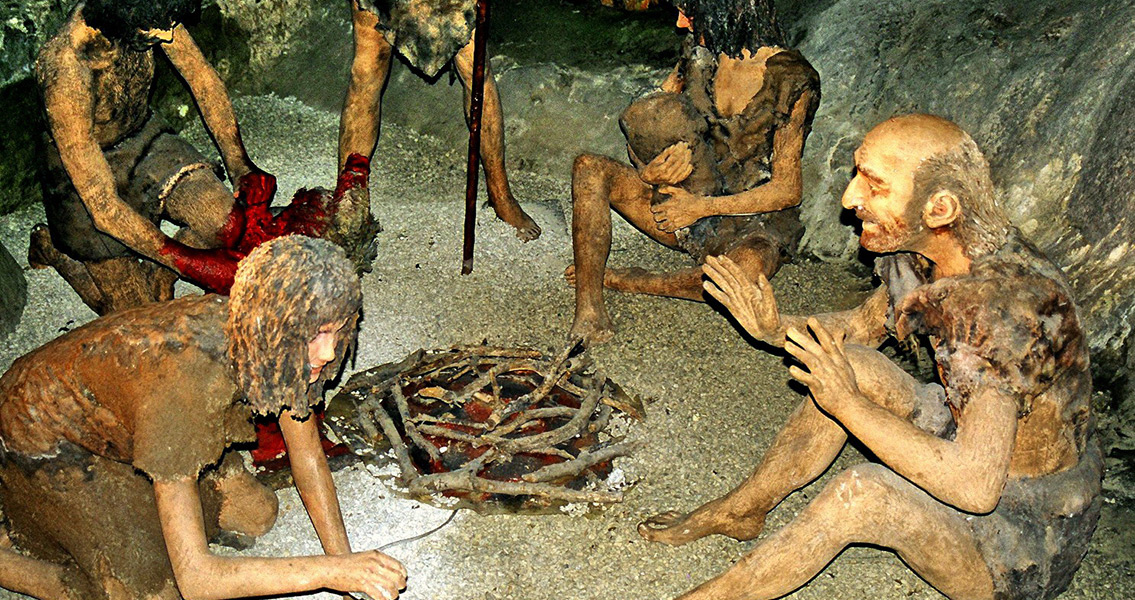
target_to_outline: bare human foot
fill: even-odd
[[[509,195],[504,201],[492,201],[491,204],[498,218],[514,227],[518,238],[524,242],[535,240],[541,235],[542,230],[539,226],[520,206],[513,196]]]
[[[677,546],[714,534],[724,535],[743,542],[757,538],[763,529],[765,518],[764,514],[735,517],[725,514],[718,506],[719,501],[714,501],[688,514],[671,511],[660,513],[638,524],[638,531],[642,537],[650,541]]]
[[[649,273],[642,268],[627,268],[625,269],[607,269],[604,274],[603,286],[609,289],[613,289],[617,291],[625,291],[628,287],[626,283],[628,279],[640,278]],[[565,269],[564,276],[568,283],[571,287],[576,287],[576,269],[574,263]]]

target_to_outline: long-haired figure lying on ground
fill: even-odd
[[[352,553],[311,410],[319,402],[325,382],[335,377],[355,341],[361,298],[359,280],[342,250],[327,241],[289,235],[263,244],[242,261],[229,298],[213,295],[189,297],[123,311],[93,321],[20,358],[0,380],[0,490],[10,540],[0,535],[0,586],[40,598],[216,598],[279,595],[327,588],[393,599],[405,585],[405,570],[399,562],[377,551]],[[251,414],[277,416],[288,448],[295,483],[327,556],[284,558],[224,558],[210,553],[208,541],[262,535],[276,520],[277,497],[254,479],[228,445],[252,439]]]

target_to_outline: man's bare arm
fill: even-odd
[[[742,268],[726,256],[709,256],[702,268],[708,279],[703,284],[703,289],[726,307],[742,327],[754,338],[773,346],[784,347],[786,332],[793,327],[803,330],[807,319],[814,318],[837,335],[843,335],[849,342],[876,348],[888,336],[885,327],[888,299],[885,288],[881,286],[861,305],[853,309],[810,316],[783,315],[779,312],[771,285],[765,275],[759,275],[756,282],[751,281]]]
[[[207,61],[185,27],[179,24],[174,30],[171,42],[159,45],[187,84],[196,102],[206,126],[217,145],[231,182],[235,186],[240,177],[252,171],[255,167],[248,155],[241,136],[233,107],[226,88],[214,69]]]
[[[62,162],[80,198],[89,212],[96,228],[146,257],[172,267],[172,261],[159,252],[167,238],[156,226],[133,209],[118,196],[114,175],[93,132],[93,112],[92,73],[79,59],[73,45],[64,40],[52,40],[37,62],[37,74],[42,88],[49,125]],[[68,28],[72,36],[83,35],[80,30]]]
[[[670,196],[668,200],[651,208],[661,229],[671,232],[690,225],[702,218],[718,215],[747,215],[778,211],[798,205],[802,197],[802,179],[801,166],[808,106],[810,101],[810,92],[805,91],[794,105],[787,124],[777,129],[773,139],[771,178],[766,182],[752,189],[730,195],[720,196],[699,196],[672,185],[659,187],[659,191]]]
[[[158,512],[167,549],[181,595],[188,600],[208,600],[239,597],[282,595],[328,588],[343,592],[364,592],[377,599],[397,597],[398,591],[405,586],[405,572],[397,562],[376,551],[334,556],[274,558],[232,558],[216,556],[209,551],[205,534],[197,483],[194,477],[170,481],[155,480],[154,487]]]
[[[786,350],[803,363],[807,371],[790,366],[790,375],[808,386],[817,405],[841,423],[851,435],[860,440],[885,464],[941,501],[968,512],[987,513],[996,507],[1006,480],[1017,426],[1017,405],[1015,399],[1004,394],[991,385],[970,397],[958,421],[954,441],[943,439],[921,430],[907,419],[869,399],[857,385],[856,370],[849,361],[841,337],[834,336],[815,320],[809,320],[808,325],[815,337],[802,329],[791,328]]]
[[[280,414],[279,423],[287,449],[293,477],[298,491],[326,554],[345,554],[351,551],[334,484],[321,444],[315,417],[301,421],[294,418],[291,411],[285,410]]]

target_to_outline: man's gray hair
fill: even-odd
[[[913,198],[923,200],[941,191],[948,191],[957,196],[961,206],[961,218],[952,225],[967,255],[972,259],[995,251],[1005,244],[1011,228],[1008,218],[997,203],[988,162],[975,142],[969,135],[962,132],[963,140],[951,149],[932,155],[924,159],[916,170],[913,177]]]

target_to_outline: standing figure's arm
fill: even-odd
[[[708,256],[703,267],[708,280],[703,283],[703,288],[726,307],[742,327],[754,338],[770,345],[781,347],[785,345],[787,332],[793,328],[804,331],[808,318],[815,319],[837,335],[844,336],[849,342],[871,347],[879,346],[887,336],[885,325],[889,300],[885,286],[881,286],[860,306],[848,310],[815,315],[811,317],[786,315],[779,312],[771,284],[763,274],[753,283],[742,268],[726,256]]]
[[[257,596],[272,596],[314,591],[327,588],[343,592],[364,592],[376,599],[394,599],[405,585],[405,570],[397,561],[377,551],[362,552],[337,556],[316,556],[283,558],[221,557],[210,552],[206,538],[200,498],[196,478],[154,481],[156,504],[164,538],[179,591],[186,600],[205,600]]]
[[[349,156],[354,153],[370,158],[375,150],[380,128],[382,96],[389,70],[393,49],[382,32],[378,30],[379,20],[376,14],[357,5],[357,0],[347,0],[352,12],[352,24],[354,47],[349,83],[340,118],[339,143],[339,165],[342,170]]]
[[[117,193],[115,177],[94,134],[92,72],[79,58],[69,38],[83,34],[68,28],[59,37],[48,42],[37,61],[37,77],[43,92],[49,126],[61,159],[74,187],[98,230],[118,240],[131,249],[155,261],[173,267],[172,259],[161,255],[160,250],[168,238],[152,223],[124,202]]]
[[[179,24],[173,31],[172,42],[159,45],[187,84],[201,113],[204,123],[217,145],[232,185],[236,186],[239,179],[244,175],[258,170],[249,157],[245,148],[227,89],[214,69],[207,61],[185,27]]]
[[[664,185],[658,190],[671,198],[652,207],[656,221],[664,231],[672,232],[692,224],[701,218],[718,215],[738,215],[757,214],[782,210],[799,205],[802,195],[802,177],[801,168],[809,104],[811,100],[811,92],[805,91],[794,104],[787,123],[774,131],[771,163],[771,178],[766,182],[754,188],[733,195],[717,196],[700,196],[673,185]]]

